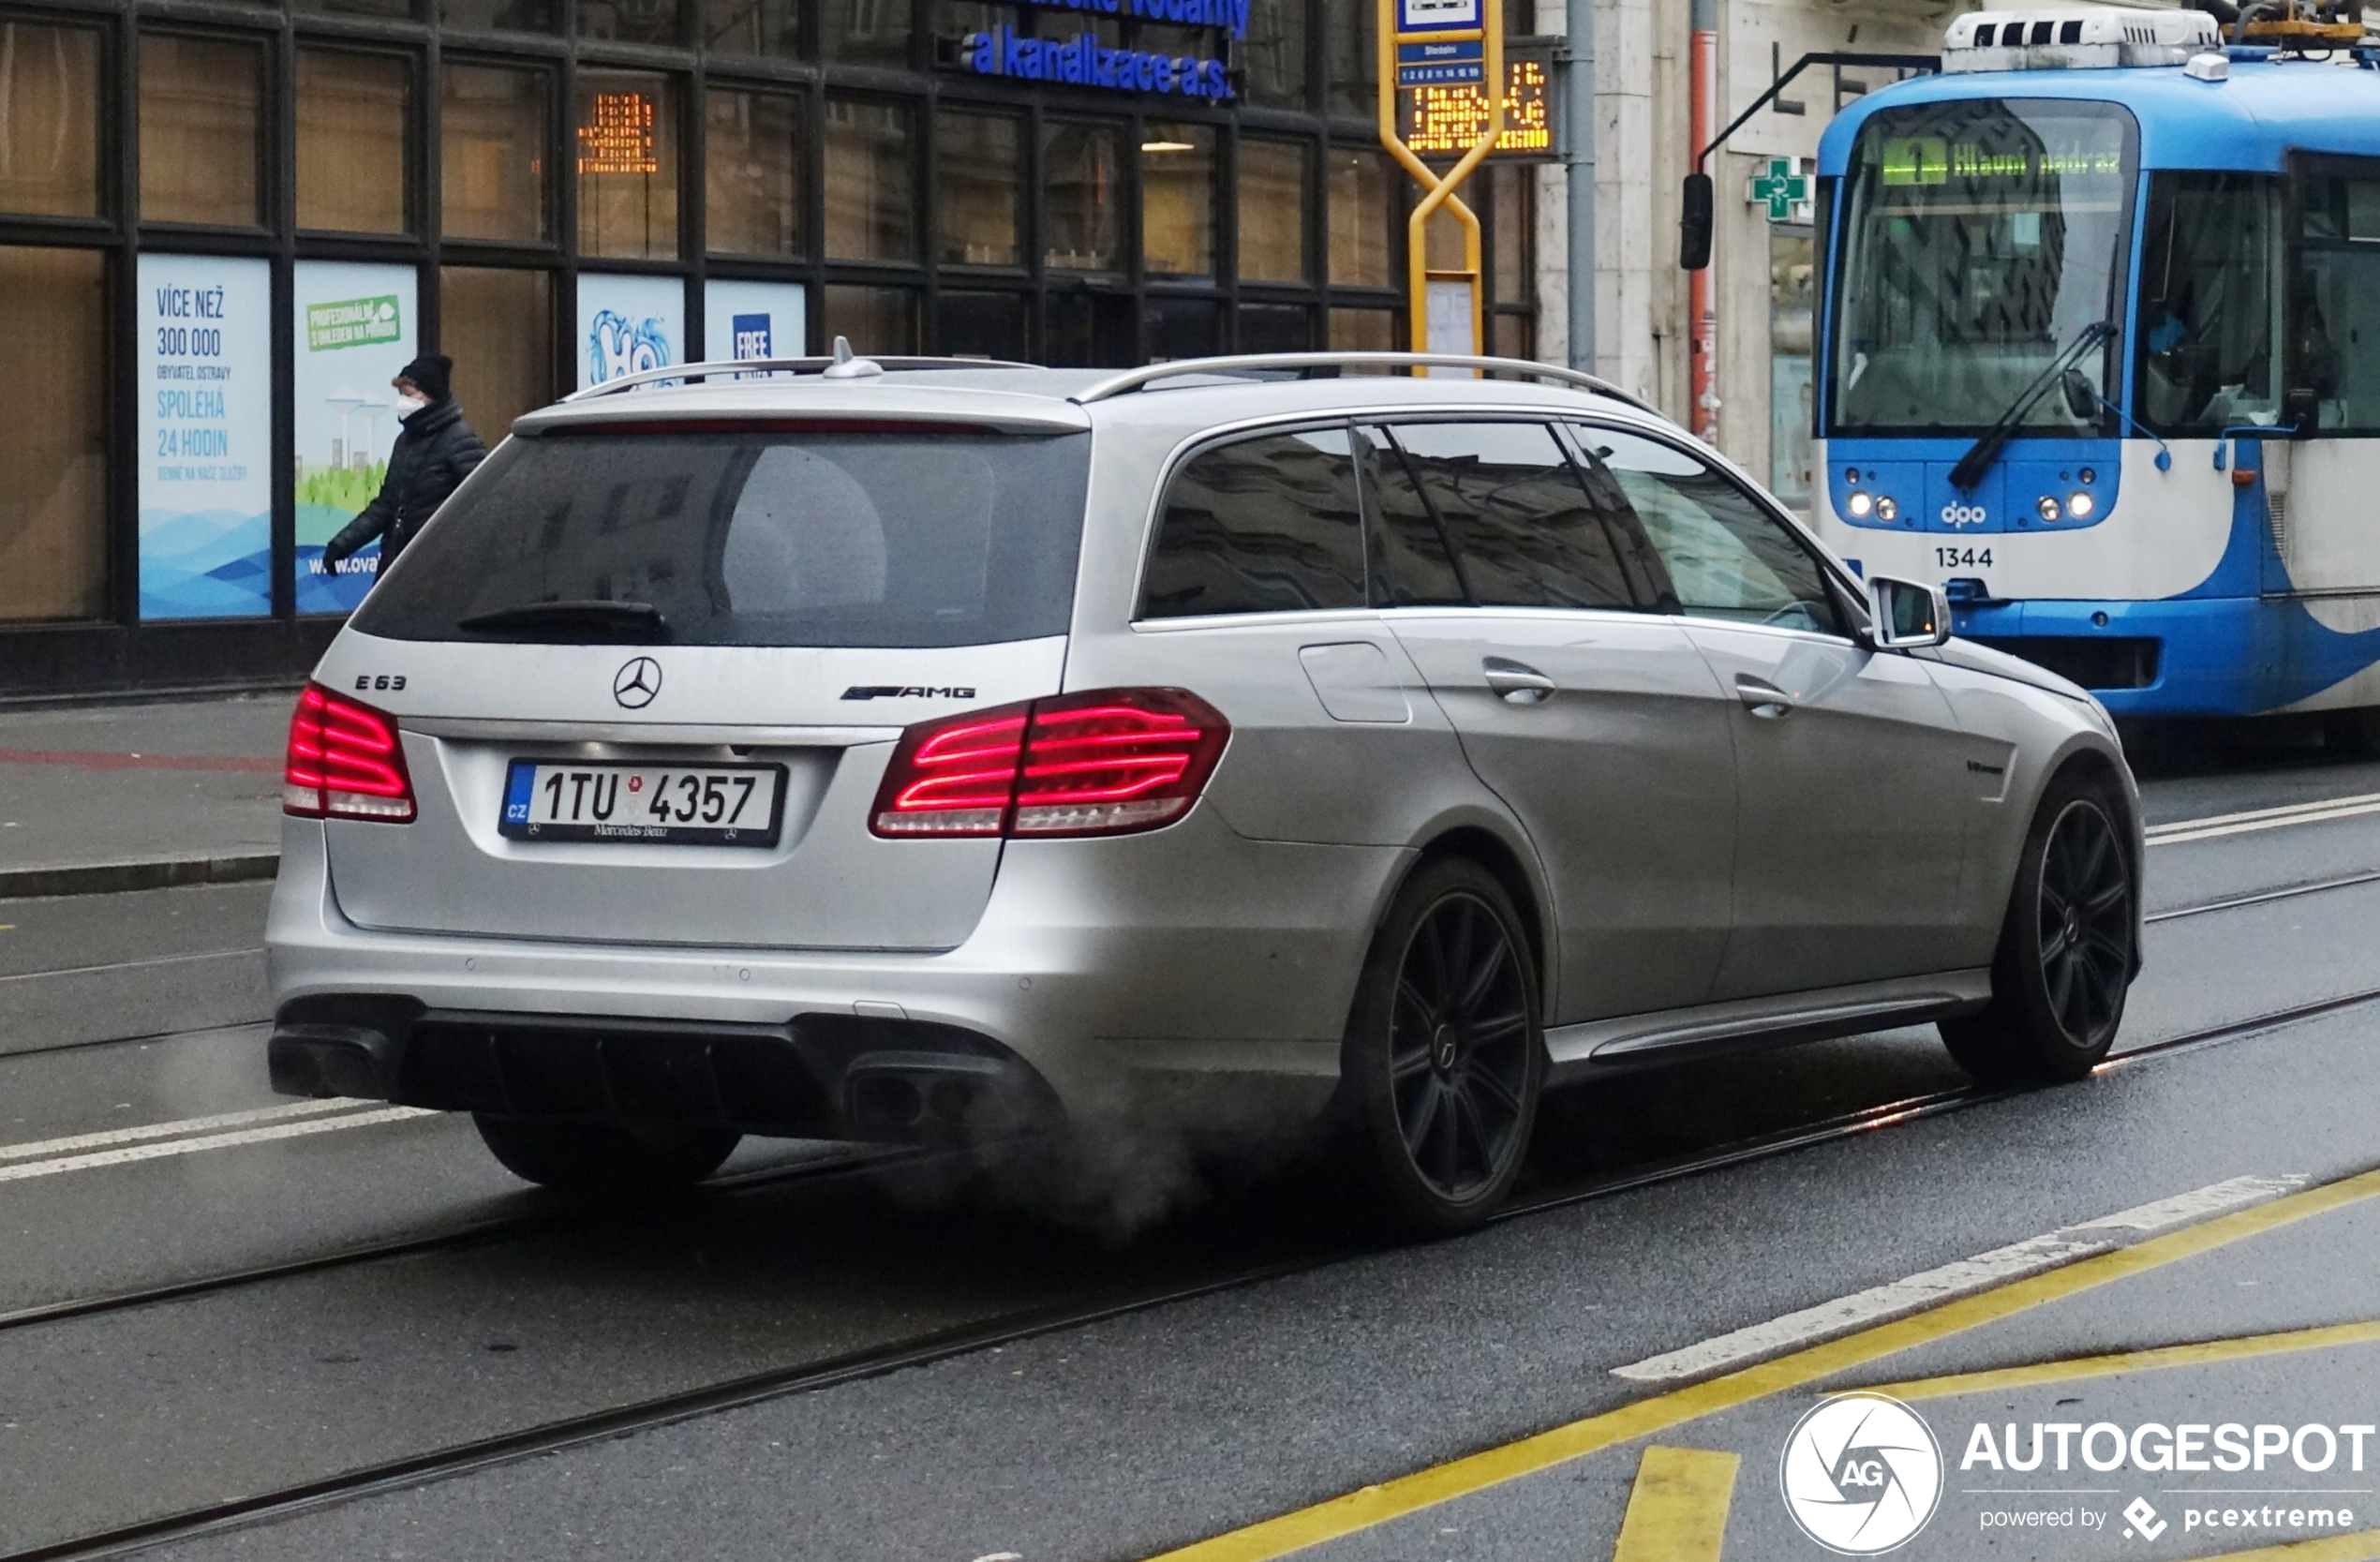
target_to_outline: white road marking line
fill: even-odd
[[[1663,1382],[1702,1376],[1781,1354],[1996,1287],[2213,1215],[2268,1200],[2306,1185],[2306,1175],[2242,1176],[1997,1249],[1615,1369],[1614,1376],[1638,1382]]]
[[[18,982],[51,977],[60,977],[151,968],[245,957],[262,959],[264,952],[260,947],[147,958],[85,966],[31,971],[0,975],[0,983]]]
[[[374,1104],[362,1099],[336,1097],[304,1100],[265,1108],[100,1131],[46,1140],[0,1145],[0,1162],[52,1156],[126,1143],[200,1134],[286,1119],[346,1111]]]
[[[207,1137],[130,1146],[89,1153],[0,1168],[0,1183],[93,1168],[405,1121],[438,1114],[430,1109],[400,1107],[345,1116],[316,1118]]]
[[[2149,845],[2176,843],[2360,815],[2380,811],[2380,794],[2370,794],[2215,816],[2149,827],[2144,833]]]

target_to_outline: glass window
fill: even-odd
[[[684,13],[680,0],[579,0],[576,16],[579,36],[586,38],[661,45],[677,45],[683,41]]]
[[[2312,393],[2319,429],[2380,432],[2380,163],[2323,160],[2306,171],[2299,184],[2298,268],[2288,300],[2283,391]]]
[[[301,49],[297,60],[296,216],[299,228],[352,232],[406,232],[411,76],[409,60],[398,55]]]
[[[1218,350],[1222,311],[1220,301],[1210,297],[1168,297],[1160,295],[1148,297],[1142,314],[1147,329],[1146,356],[1150,362],[1171,361],[1214,354]]]
[[[0,211],[40,216],[92,216],[100,212],[97,121],[100,97],[100,37],[94,30],[0,22]]]
[[[411,21],[415,15],[414,0],[290,0],[290,9],[302,14],[314,13],[342,16],[358,16],[384,20]]]
[[[1398,173],[1381,152],[1338,146],[1330,149],[1328,208],[1330,227],[1330,282],[1335,285],[1386,287],[1403,280],[1391,275],[1390,238],[1392,194]]]
[[[1015,116],[944,110],[936,118],[936,188],[940,208],[939,259],[948,264],[1015,266],[1022,263],[1019,224],[1021,121]]]
[[[440,270],[439,350],[454,359],[453,389],[466,419],[491,449],[505,436],[514,419],[554,400],[554,326],[550,276],[542,271],[449,266]]]
[[[1366,489],[1373,511],[1376,557],[1373,601],[1379,607],[1461,604],[1470,600],[1455,569],[1443,531],[1412,476],[1402,453],[1381,429],[1367,426],[1360,430]]]
[[[641,72],[582,70],[579,75],[576,137],[580,251],[586,255],[616,258],[673,259],[678,254],[678,154],[676,84],[666,76]]]
[[[1215,132],[1211,126],[1150,122],[1141,145],[1143,265],[1152,275],[1206,276],[1212,273],[1214,254]]]
[[[1832,421],[1837,431],[1975,433],[1995,424],[2025,390],[2085,340],[2086,327],[2122,317],[2118,292],[2132,203],[2135,125],[2128,112],[2108,103],[1986,98],[1880,111],[1860,130],[1848,180],[1837,342],[1832,352]],[[2097,431],[2101,418],[2077,419],[2055,393],[2034,396],[2017,425],[2023,429],[2069,435]],[[2107,395],[2109,353],[2099,344],[2072,360]]]
[[[1130,296],[1096,291],[1078,282],[1067,290],[1052,292],[1045,296],[1046,362],[1054,367],[1128,366],[1140,364],[1137,306]]]
[[[139,111],[141,216],[143,221],[255,226],[260,221],[260,124],[263,97],[263,49],[249,42],[144,32],[141,38]]]
[[[829,345],[837,335],[847,337],[857,354],[913,354],[918,350],[918,293],[912,289],[829,285],[825,290],[824,338]]]
[[[906,104],[831,97],[826,103],[826,255],[831,260],[910,260],[916,257],[916,231],[912,111]]]
[[[1549,427],[1531,423],[1397,424],[1391,431],[1452,544],[1458,570],[1473,600],[1484,605],[1603,608],[1634,606],[1613,536]]]
[[[1840,634],[1842,623],[1822,570],[1809,547],[1726,475],[1675,446],[1605,427],[1580,427],[1581,442],[1624,494],[1667,579],[1657,583],[1662,610]]]
[[[661,609],[676,645],[952,647],[990,644],[1064,633],[1072,603],[1087,481],[1088,438],[933,434],[707,433],[624,435],[599,431],[516,440],[489,458],[483,476],[409,549],[407,565],[372,592],[355,622],[364,632],[404,639],[475,640],[499,636],[459,627],[474,614],[551,600],[641,601]]]
[[[829,60],[905,68],[911,64],[912,38],[915,25],[915,0],[824,0],[819,8],[820,45],[824,57]]]
[[[2280,271],[2280,181],[2242,173],[2161,173],[2153,176],[2142,256],[2138,327],[2140,421],[2167,434],[2215,433],[2231,423],[2273,422],[2281,406],[2273,345],[2278,304],[2274,281]]]
[[[1361,509],[1349,437],[1343,427],[1258,437],[1209,449],[1194,456],[1172,481],[1144,585],[1142,616],[1155,617],[1362,606],[1367,600]]]
[[[1330,112],[1372,120],[1376,116],[1376,38],[1377,7],[1375,0],[1324,0],[1323,30]]]
[[[16,387],[39,386],[39,394],[13,396],[7,417],[0,420],[0,469],[10,475],[0,488],[0,621],[92,618],[107,606],[107,305],[104,256],[92,250],[0,247],[0,372]]]
[[[798,0],[702,0],[703,46],[715,52],[781,57],[796,56],[799,49]]]
[[[1110,127],[1052,123],[1044,127],[1042,151],[1045,212],[1045,262],[1050,269],[1114,273],[1123,268],[1120,179],[1119,133]]]
[[[1271,0],[1249,7],[1246,33],[1239,47],[1244,68],[1244,90],[1247,100],[1258,106],[1301,109],[1307,107],[1308,72],[1307,52],[1308,26],[1306,0]]]
[[[1393,311],[1379,309],[1332,308],[1329,311],[1329,347],[1333,351],[1382,351],[1398,350],[1400,347],[1397,316]]]
[[[441,227],[448,237],[541,244],[550,237],[547,185],[550,79],[545,72],[449,63],[443,68],[441,124]]]
[[[1312,310],[1302,305],[1251,304],[1243,302],[1234,313],[1238,335],[1237,350],[1242,352],[1285,352],[1311,350],[1314,345]]]
[[[1492,263],[1491,297],[1498,304],[1532,305],[1534,275],[1532,231],[1535,165],[1492,164],[1487,170],[1489,231],[1486,236]]]
[[[1536,357],[1534,316],[1510,312],[1495,312],[1485,317],[1488,337],[1486,349],[1491,355],[1525,360]]]
[[[1813,449],[1814,409],[1811,352],[1813,344],[1815,240],[1808,230],[1770,227],[1770,490],[1781,502],[1807,513],[1816,469]]]
[[[1023,361],[1026,356],[1026,301],[1020,293],[955,290],[946,288],[938,292],[936,309],[936,350],[946,355]]]
[[[800,252],[800,100],[788,95],[716,89],[707,93],[706,245],[712,253],[788,257]]]
[[[515,31],[550,34],[558,30],[560,22],[558,0],[440,0],[439,12],[442,24],[450,30],[471,31]]]
[[[1238,270],[1242,281],[1302,283],[1309,277],[1306,238],[1307,180],[1312,150],[1307,143],[1246,137],[1239,142],[1238,216]]]

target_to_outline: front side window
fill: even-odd
[[[1191,458],[1171,484],[1144,584],[1142,617],[1151,618],[1362,606],[1367,601],[1361,516],[1349,437],[1342,428],[1264,435],[1212,448]]]
[[[2380,163],[2325,159],[2304,168],[2298,183],[2296,274],[2286,303],[2285,392],[2311,393],[2318,429],[2380,434]]]
[[[2056,100],[1968,99],[1877,112],[1861,128],[1845,185],[1829,394],[1834,433],[1976,434],[1994,424],[2059,362],[2080,367],[2107,396],[2112,354],[2104,343],[2069,357],[2091,325],[2121,320],[2120,282],[2132,200],[2136,132],[2131,114],[2112,104]],[[2102,417],[2077,418],[2047,381],[2016,422],[2026,432],[2070,435],[2098,431]]]
[[[1688,452],[1653,439],[1610,428],[1581,427],[1579,437],[1601,473],[1619,487],[1667,577],[1659,590],[1664,604],[1685,614],[1838,634],[1845,632],[1822,569],[1807,545],[1731,478]]]
[[[2280,186],[2274,178],[2234,172],[2168,172],[2152,176],[2142,253],[2137,335],[2138,419],[2166,436],[2214,435],[2232,423],[2273,423],[2279,405],[2274,341],[2279,268]]]
[[[1442,527],[1469,597],[1481,605],[1569,608],[1631,608],[1634,603],[1611,530],[1547,425],[1534,423],[1464,422],[1394,424],[1388,431]]]

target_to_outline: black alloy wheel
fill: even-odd
[[[1954,1059],[1971,1074],[1993,1081],[2082,1079],[2106,1055],[2118,1033],[2137,962],[2136,861],[2119,822],[2126,816],[2111,788],[2069,775],[2053,781],[2028,832],[1992,972],[1993,995],[1986,1008],[1971,1016],[1942,1021],[1938,1028]]]
[[[1376,1172],[1394,1210],[1409,1225],[1434,1234],[1460,1229],[1484,1219],[1509,1192],[1525,1158],[1545,1070],[1535,968],[1510,897],[1491,873],[1466,859],[1425,862],[1406,885],[1375,943],[1350,1023],[1343,1077],[1351,1084]]]

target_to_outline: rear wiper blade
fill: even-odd
[[[2016,396],[1989,428],[1974,442],[1948,475],[1952,485],[1962,492],[1972,491],[2013,436],[2017,425],[2035,402],[2088,349],[2112,338],[2118,331],[2113,321],[2102,320],[2090,323]]]
[[[601,630],[610,631],[615,638],[648,641],[665,637],[668,628],[666,617],[657,606],[642,602],[597,600],[566,600],[520,603],[476,614],[460,619],[456,627],[468,632]]]

